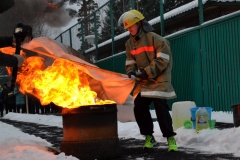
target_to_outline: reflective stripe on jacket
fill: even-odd
[[[140,92],[141,90],[141,96],[146,97],[159,98],[168,99],[172,99],[176,97],[174,89],[171,83],[172,58],[171,50],[168,41],[159,35],[155,33],[151,32],[146,33],[140,29],[139,33],[135,36],[130,36],[130,39],[125,43],[126,49],[126,57],[127,55],[126,64],[126,72],[127,74],[131,72],[135,73],[138,69],[142,70],[143,69],[147,72],[149,80],[140,81],[139,84],[141,87]]]

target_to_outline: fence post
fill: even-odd
[[[71,49],[72,47],[72,36],[71,29],[73,28],[70,28],[69,31],[70,44]]]
[[[62,35],[61,33],[60,38],[61,43],[63,43],[63,40]]]
[[[113,12],[113,0],[110,0],[110,13],[111,27],[111,32],[112,46],[112,55],[116,54],[115,53],[115,49],[114,34],[114,27]],[[114,60],[113,58],[113,69],[115,69]]]
[[[94,12],[94,27],[95,37],[94,42],[95,40],[96,52],[96,59],[97,61],[98,51],[98,37],[97,24],[96,20],[97,20],[96,16],[96,12]]]
[[[163,4],[163,0],[160,0],[160,16],[161,20],[160,24],[161,26],[161,36],[165,36],[165,32],[164,21],[164,15]]]
[[[199,21],[200,25],[204,22],[203,13],[203,5],[202,0],[198,0],[199,12]]]
[[[114,37],[114,26],[113,11],[113,0],[110,0],[110,13],[111,27],[111,32],[112,46],[112,54],[113,56],[115,52]]]
[[[201,98],[203,105],[205,102],[205,97],[204,99],[205,95],[204,97],[205,92],[204,88],[205,84],[204,86],[203,74],[204,76],[203,70],[204,72],[203,60],[205,57],[205,45],[204,41],[205,37],[204,31],[202,27],[201,26],[199,30],[200,42],[200,51],[199,56],[201,60],[201,65],[200,63],[201,67],[200,65],[201,73],[202,73],[201,76],[202,91],[201,93],[203,94],[199,94],[200,100]],[[203,14],[203,5],[202,0],[198,0],[199,12],[199,22],[200,26],[204,21]]]
[[[81,34],[82,38],[82,45],[81,43],[82,47],[82,51],[84,55],[85,52],[85,48],[84,43],[85,45],[84,40],[84,24],[82,20],[81,23],[81,30],[82,36]]]
[[[134,9],[135,8],[134,1],[135,0],[131,0],[131,9]]]

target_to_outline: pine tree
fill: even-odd
[[[104,10],[106,14],[106,15],[102,23],[101,33],[101,37],[100,41],[104,41],[111,38],[111,29],[108,29],[111,27],[110,23],[111,25],[110,18],[110,10],[109,6]]]
[[[77,36],[82,40],[82,36],[93,35],[95,35],[95,32],[98,32],[98,28],[100,27],[100,22],[99,20],[100,18],[98,13],[95,14],[95,17],[93,13],[97,10],[98,6],[98,4],[93,1],[95,0],[82,0],[80,3],[81,7],[78,12],[78,21],[82,24],[83,28],[79,28],[79,32]],[[86,42],[83,42],[85,47],[86,46],[87,46]],[[92,16],[89,16],[90,15]],[[87,17],[89,18],[86,18]]]
[[[135,4],[135,8],[142,13],[147,21],[148,21],[154,18],[159,16],[160,14],[160,0],[151,0],[147,1],[136,1],[137,3]]]
[[[113,1],[113,10],[112,8],[113,13],[114,29],[114,34],[117,35],[118,35],[124,32],[126,30],[123,27],[118,25],[118,21],[121,15],[125,12],[129,10],[130,10],[130,5],[129,0],[115,0],[117,1]],[[101,41],[104,41],[111,38],[111,23],[110,14],[111,16],[110,9],[110,2],[107,7],[106,7],[104,11],[105,11],[106,15],[103,20],[101,31]]]

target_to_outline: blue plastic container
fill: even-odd
[[[193,124],[193,128],[196,129],[196,112],[199,108],[200,107],[195,107],[190,109],[191,113],[191,120]],[[211,120],[211,116],[212,112],[213,109],[210,107],[205,107],[209,114],[209,120]]]

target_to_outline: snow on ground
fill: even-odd
[[[63,153],[58,155],[54,155],[50,152],[48,152],[45,146],[51,146],[51,144],[45,140],[22,132],[18,129],[13,126],[0,122],[0,129],[1,127],[0,136],[0,153],[1,155],[0,160],[6,159],[11,160],[20,160],[18,159],[31,160],[33,159],[38,160],[67,160],[75,160],[76,158],[71,156],[67,156]],[[179,147],[191,148],[200,151],[204,151],[208,152],[212,154],[217,153],[233,153],[236,157],[240,157],[240,140],[239,136],[240,132],[240,127],[236,128],[224,129],[221,130],[217,129],[211,130],[209,129],[201,130],[197,135],[194,129],[185,129],[182,127],[176,130],[177,135],[176,136],[177,143]],[[144,137],[139,134],[139,130],[134,118],[132,109],[134,108],[131,104],[118,106],[118,134],[119,138],[129,138],[144,139]],[[31,122],[46,125],[53,126],[62,127],[62,116],[46,115],[31,114],[11,113],[11,112],[2,117],[5,119],[9,119],[18,121]],[[233,123],[233,114],[230,112],[212,112],[212,119],[216,119],[217,122]],[[154,122],[155,131],[154,135],[157,141],[166,143],[166,139],[162,137],[162,134],[160,130],[157,122]],[[154,110],[151,110],[152,117],[156,119]],[[125,118],[127,114],[128,118]]]

